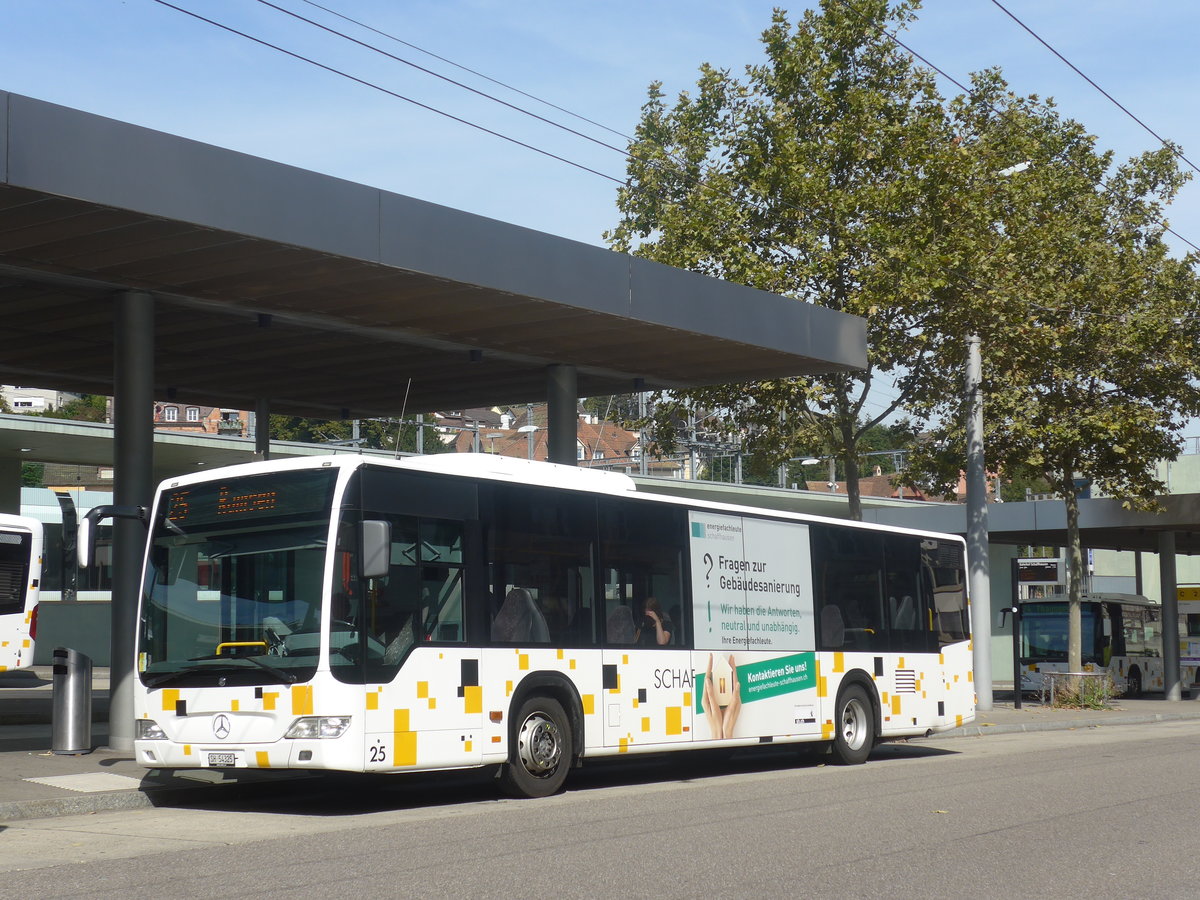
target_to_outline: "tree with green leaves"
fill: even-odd
[[[684,93],[669,107],[658,84],[652,85],[629,154],[627,183],[617,193],[621,220],[607,236],[613,248],[867,318],[869,360],[867,370],[657,394],[650,419],[658,445],[668,450],[693,415],[742,440],[747,450],[778,465],[789,458],[837,454],[848,484],[850,515],[862,517],[858,490],[859,450],[865,434],[914,400],[913,388],[937,362],[950,327],[946,317],[976,296],[949,274],[980,240],[979,216],[963,215],[963,193],[974,170],[958,143],[932,73],[919,67],[886,33],[909,23],[919,5],[915,0],[825,0],[794,24],[779,10],[762,37],[766,61],[746,68],[744,79],[705,64],[694,94]],[[895,391],[881,397],[876,385],[894,378]]]
[[[348,445],[354,440],[354,422],[350,420],[327,420],[279,415],[270,415],[271,439],[307,443]],[[387,418],[359,419],[358,426],[359,447],[369,449],[413,453],[417,451],[417,425]],[[425,426],[422,453],[429,454],[446,452],[447,448],[441,441],[429,423]]]
[[[1165,487],[1155,476],[1155,463],[1179,454],[1183,421],[1200,413],[1197,307],[1200,295],[1195,256],[1173,259],[1164,238],[1163,211],[1186,181],[1170,145],[1116,165],[1079,123],[1062,117],[1050,101],[1012,95],[998,71],[977,75],[970,95],[955,101],[954,116],[974,157],[1006,165],[1021,161],[1022,172],[993,178],[998,185],[984,211],[993,218],[991,248],[974,268],[977,290],[991,297],[990,314],[981,317],[978,305],[964,310],[962,327],[981,336],[984,354],[985,444],[989,470],[1043,479],[1065,504],[1068,540],[1070,617],[1068,668],[1081,671],[1080,598],[1083,572],[1078,499],[1084,484],[1140,508],[1151,508]],[[926,444],[924,471],[940,470],[943,485],[956,478],[964,456],[959,401],[947,392],[940,405],[942,424],[938,438]]]
[[[57,408],[52,407],[40,413],[30,413],[36,416],[77,421],[105,422],[108,416],[108,398],[103,395],[96,395],[84,394],[77,398],[70,399]]]

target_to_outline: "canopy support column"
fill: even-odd
[[[149,293],[130,291],[115,295],[114,376],[114,503],[119,506],[150,506],[153,498],[154,300]],[[120,517],[113,522],[113,584],[111,610],[109,745],[113,750],[132,751],[134,716],[133,693],[135,635],[143,553],[147,532],[145,522]]]
[[[0,512],[15,514],[20,514],[22,460],[17,457],[0,459]]]
[[[576,367],[569,365],[552,365],[547,367],[548,409],[547,413],[548,445],[548,457],[550,462],[571,465],[577,465],[578,416],[577,412],[578,396]]]
[[[1179,627],[1176,564],[1176,534],[1172,530],[1159,533],[1158,544],[1162,616],[1162,631],[1165,699],[1176,701],[1181,699]]]

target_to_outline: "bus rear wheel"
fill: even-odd
[[[834,762],[843,765],[855,765],[865,763],[875,743],[875,727],[872,706],[866,692],[860,685],[853,684],[848,686],[839,694],[836,706],[835,727],[832,755]]]
[[[1126,686],[1124,696],[1131,699],[1135,699],[1141,696],[1142,692],[1142,677],[1139,668],[1135,666],[1130,669],[1126,678]]]
[[[569,721],[560,703],[551,697],[534,696],[524,701],[515,717],[510,742],[509,761],[501,768],[500,785],[503,791],[512,797],[531,798],[544,797],[556,793],[563,785],[573,757],[573,742]]]

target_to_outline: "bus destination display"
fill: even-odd
[[[182,528],[213,525],[224,521],[305,517],[328,509],[335,473],[331,471],[291,472],[232,479],[179,488],[165,494],[163,502],[167,520]]]

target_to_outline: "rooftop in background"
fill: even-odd
[[[864,321],[802,302],[14,94],[0,92],[0,301],[5,311],[5,351],[0,362],[2,380],[98,394],[112,394],[113,292],[149,291],[157,298],[155,396],[244,410],[269,397],[273,411],[327,418],[350,418],[538,400],[547,396],[546,366],[575,365],[580,396],[755,379],[860,368],[866,361]]]

